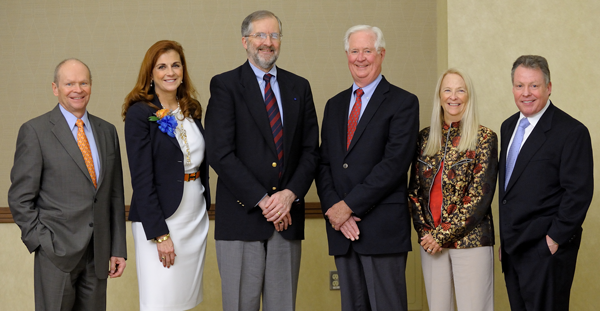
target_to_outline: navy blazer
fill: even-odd
[[[170,232],[164,220],[174,214],[180,204],[183,193],[184,179],[184,155],[177,140],[160,131],[157,122],[147,120],[158,110],[143,102],[137,102],[128,109],[125,122],[125,136],[133,193],[128,220],[141,222],[144,228],[147,239],[152,239]],[[204,160],[200,167],[200,179],[205,189],[204,193],[207,209],[210,209],[209,171],[205,152]],[[193,119],[203,135],[204,131],[200,119]],[[156,95],[151,102],[158,107],[162,107]]]
[[[291,190],[300,200],[293,203],[290,212],[293,224],[280,233],[286,239],[304,239],[304,197],[313,181],[318,160],[318,124],[311,90],[308,80],[277,67],[277,76],[283,109],[283,136],[284,162],[282,175],[279,179],[278,158],[264,101],[256,76],[248,62],[237,68],[213,77],[210,84],[211,95],[206,114],[206,140],[210,164],[218,175],[215,215],[215,239],[220,240],[234,240],[255,241],[268,239],[275,230],[273,223],[266,221],[261,209],[256,206],[266,193],[270,194],[285,189]]]
[[[341,200],[345,201],[355,214],[363,220],[357,223],[360,230],[360,239],[355,241],[348,240],[340,231],[335,231],[327,221],[326,225],[330,255],[345,255],[351,246],[356,252],[364,255],[389,254],[411,251],[411,222],[407,198],[407,172],[414,156],[419,128],[419,105],[417,96],[389,83],[384,77],[375,90],[359,122],[348,150],[346,150],[346,135],[352,88],[343,91],[329,100],[326,105],[322,124],[320,155],[321,159],[317,181],[317,187],[323,213]]]
[[[500,194],[499,199],[500,231],[502,251],[511,254],[536,245],[547,249],[546,234],[560,245],[570,242],[579,237],[582,229],[582,225],[593,195],[593,160],[591,139],[587,128],[581,123],[556,107],[551,103],[523,145],[516,161],[514,169],[506,189],[504,189],[506,164],[506,155],[511,137],[520,115],[516,113],[505,121],[501,127],[501,142],[502,150],[500,154],[499,179]]]

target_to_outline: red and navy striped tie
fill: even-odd
[[[270,80],[272,75],[267,73],[263,76],[263,80],[266,82],[265,89],[265,104],[269,119],[273,137],[276,148],[277,153],[279,162],[280,174],[281,175],[283,164],[283,132],[280,112],[275,95],[271,87]]]

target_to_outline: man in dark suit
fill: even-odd
[[[411,250],[411,231],[409,210],[407,204],[407,172],[414,154],[419,126],[419,108],[416,96],[389,83],[381,74],[381,67],[385,54],[384,36],[379,28],[363,25],[351,27],[345,34],[345,47],[349,68],[354,81],[353,86],[327,101],[322,126],[321,158],[317,180],[317,186],[323,212],[330,223],[327,228],[330,255],[334,256],[340,279],[342,310],[407,310],[405,271],[407,252]]]
[[[26,122],[20,129],[18,137],[8,196],[9,205],[15,222],[21,228],[23,241],[30,252],[35,252],[34,269],[35,300],[36,310],[105,310],[107,277],[120,277],[125,267],[126,248],[124,200],[120,151],[117,133],[113,125],[88,113],[86,109],[91,93],[91,74],[87,65],[76,59],[67,59],[56,67],[52,89],[59,103],[52,111]]]
[[[512,310],[568,310],[570,291],[574,275],[578,250],[581,242],[582,225],[593,195],[593,160],[591,140],[587,127],[556,107],[549,99],[552,88],[548,63],[544,57],[524,54],[515,61],[512,68],[513,93],[516,104],[520,112],[513,115],[502,124],[499,178],[500,191],[499,202],[501,242],[500,256]]]
[[[281,22],[272,12],[258,11],[249,15],[242,23],[242,42],[249,60],[238,68],[213,77],[210,86],[211,95],[206,115],[206,140],[209,163],[218,175],[215,216],[215,234],[218,264],[221,277],[224,310],[259,310],[262,292],[263,310],[294,310],[300,262],[301,241],[304,237],[304,196],[312,183],[318,162],[318,125],[310,86],[307,80],[275,66],[279,51],[282,35]]]

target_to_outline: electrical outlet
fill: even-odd
[[[338,290],[340,289],[339,276],[337,271],[330,271],[329,276],[329,284],[330,290]]]

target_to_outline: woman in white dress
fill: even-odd
[[[147,51],[141,66],[136,85],[126,98],[123,107],[127,151],[133,191],[129,217],[131,221],[135,245],[140,304],[140,310],[185,310],[193,308],[202,301],[202,279],[209,222],[207,214],[210,203],[208,184],[208,165],[206,159],[202,125],[200,121],[202,110],[187,71],[185,57],[181,46],[178,42],[164,40],[156,43]]]

